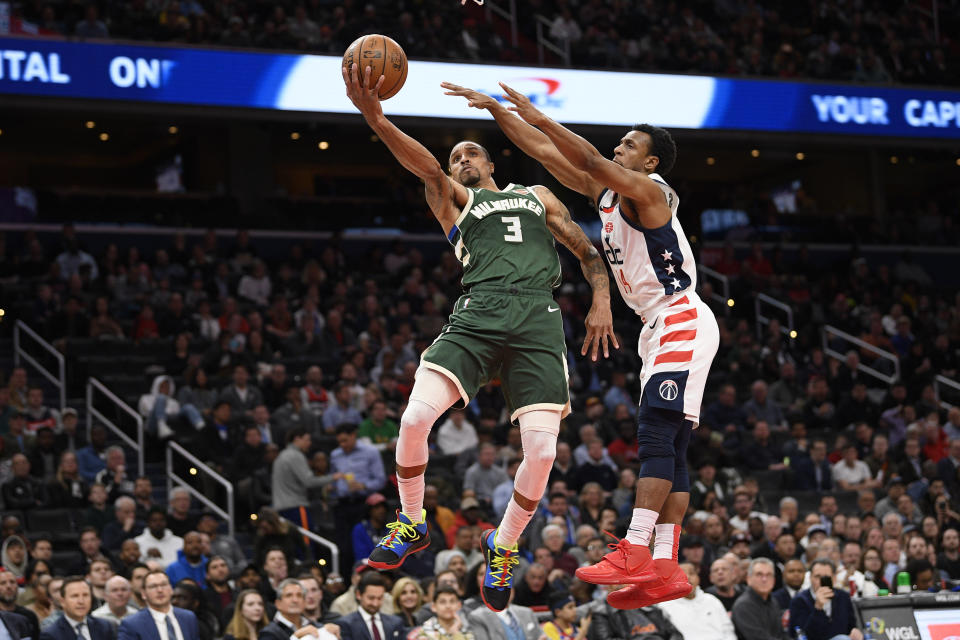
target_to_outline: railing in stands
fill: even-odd
[[[167,442],[166,457],[167,493],[169,498],[174,485],[185,488],[190,494],[228,522],[228,532],[231,537],[235,536],[234,497],[234,489],[232,484],[222,476],[179,444],[171,440]],[[222,486],[226,493],[226,510],[194,487],[187,481],[175,473],[173,463],[174,453],[184,458],[191,464],[190,475],[197,475],[202,472],[211,480]]]
[[[708,267],[698,264],[697,269],[701,276],[699,279],[699,284],[701,288],[705,279],[704,276],[718,282],[722,291],[718,293],[715,286],[709,297],[723,306],[725,314],[729,316],[733,301],[730,297],[730,282],[728,277]]]
[[[823,327],[822,337],[824,354],[841,361],[845,360],[847,354],[836,350],[830,346],[831,338],[839,338],[860,348],[870,352],[885,360],[892,361],[893,373],[886,373],[862,362],[857,365],[859,370],[888,384],[893,384],[900,379],[900,365],[898,355],[874,346],[857,337],[843,331],[831,325],[827,325]]]
[[[518,37],[518,31],[516,5],[516,0],[508,0],[509,10],[502,7],[488,0],[486,0],[484,6],[486,9],[488,22],[492,21],[490,14],[495,13],[510,23],[511,39],[511,43],[513,47],[517,47],[519,42]]]
[[[86,388],[86,403],[87,431],[88,439],[94,423],[94,417],[127,445],[137,452],[138,475],[142,476],[145,472],[144,455],[144,420],[140,415],[96,378],[89,377]],[[95,393],[99,393],[112,403],[117,409],[131,417],[136,425],[136,439],[132,438],[126,431],[95,407]]]
[[[784,312],[786,316],[786,325],[781,320],[781,326],[780,331],[792,339],[796,337],[793,310],[790,306],[772,297],[762,293],[757,293],[755,300],[755,313],[758,338],[762,343],[764,327],[770,324],[772,318],[764,314],[764,306],[772,307]]]
[[[339,573],[339,550],[336,544],[300,526],[295,525],[298,531],[303,535],[312,541],[325,547],[330,550],[331,558],[331,571]]]
[[[57,387],[59,394],[59,407],[61,411],[66,407],[66,366],[64,356],[48,342],[21,320],[17,320],[14,327],[14,360],[15,366],[19,367],[22,360],[34,367],[40,374]],[[57,363],[57,375],[51,372],[25,350],[24,345],[24,336],[30,338],[56,359]]]
[[[941,387],[948,387],[958,392],[957,397],[960,397],[960,383],[945,376],[941,375],[936,375],[934,379],[934,390],[936,399],[940,407],[946,410],[952,409],[955,405],[942,399]]]
[[[544,53],[544,49],[551,51],[562,59],[565,66],[570,66],[570,39],[564,38],[561,46],[552,41],[546,34],[550,31],[552,24],[547,18],[540,14],[535,14],[538,54],[538,60],[541,65],[545,64]]]

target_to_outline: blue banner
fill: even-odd
[[[411,61],[407,83],[398,95],[383,104],[388,115],[467,119],[490,119],[487,113],[467,108],[465,100],[443,96],[439,83],[445,80],[468,85],[502,99],[497,81],[503,81],[526,93],[547,114],[564,123],[622,126],[643,122],[678,128],[937,138],[960,138],[960,91],[724,78],[697,76]],[[149,103],[354,114],[355,110],[344,95],[339,57],[260,52],[0,37],[0,94],[136,101]]]

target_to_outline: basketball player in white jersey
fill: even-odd
[[[685,459],[691,431],[698,424],[704,386],[720,340],[715,316],[696,294],[696,268],[693,255],[677,217],[678,197],[661,176],[673,167],[677,148],[666,129],[639,124],[623,136],[612,160],[604,158],[590,143],[541,113],[525,96],[501,83],[505,99],[514,105],[508,109],[487,95],[444,82],[448,94],[467,98],[469,106],[489,110],[502,130],[520,149],[538,161],[564,185],[592,199],[601,218],[603,248],[625,302],[639,315],[643,324],[639,340],[639,353],[643,361],[638,419],[638,451],[641,464],[633,513],[627,536],[597,564],[576,570],[577,577],[593,584],[629,585],[608,595],[607,601],[616,608],[633,609],[688,595],[691,586],[676,561],[680,526],[689,501],[689,476]],[[655,546],[652,556],[648,545],[655,530]]]

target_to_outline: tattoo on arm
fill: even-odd
[[[558,215],[548,217],[548,224],[554,236],[572,252],[580,261],[583,274],[594,292],[609,292],[609,281],[605,264],[597,249],[578,225],[572,221],[569,211],[564,205],[556,200]]]
[[[446,175],[441,174],[425,181],[425,194],[428,205],[433,212],[441,212],[444,202],[444,190],[447,179]]]

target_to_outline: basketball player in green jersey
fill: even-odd
[[[384,77],[371,78],[369,66],[361,73],[355,64],[351,70],[342,69],[348,97],[402,165],[424,181],[426,200],[463,265],[465,294],[457,300],[449,320],[433,344],[425,350],[402,422],[396,450],[398,484],[402,508],[389,531],[370,555],[369,565],[382,569],[396,569],[411,554],[430,545],[422,504],[429,432],[438,417],[454,404],[466,404],[487,381],[499,375],[512,422],[520,425],[524,458],[516,475],[513,495],[498,528],[484,532],[481,541],[487,567],[481,596],[493,611],[502,611],[509,603],[514,568],[519,564],[517,542],[542,497],[554,459],[560,420],[569,413],[566,349],[560,313],[551,293],[561,280],[555,237],[575,254],[593,291],[593,303],[586,319],[587,334],[581,353],[608,356],[608,343],[619,346],[613,333],[607,272],[602,257],[554,194],[542,186],[525,187],[511,184],[501,190],[493,179],[494,164],[485,148],[468,140],[457,144],[449,155],[449,176],[425,146],[405,134],[384,117],[377,94]]]

